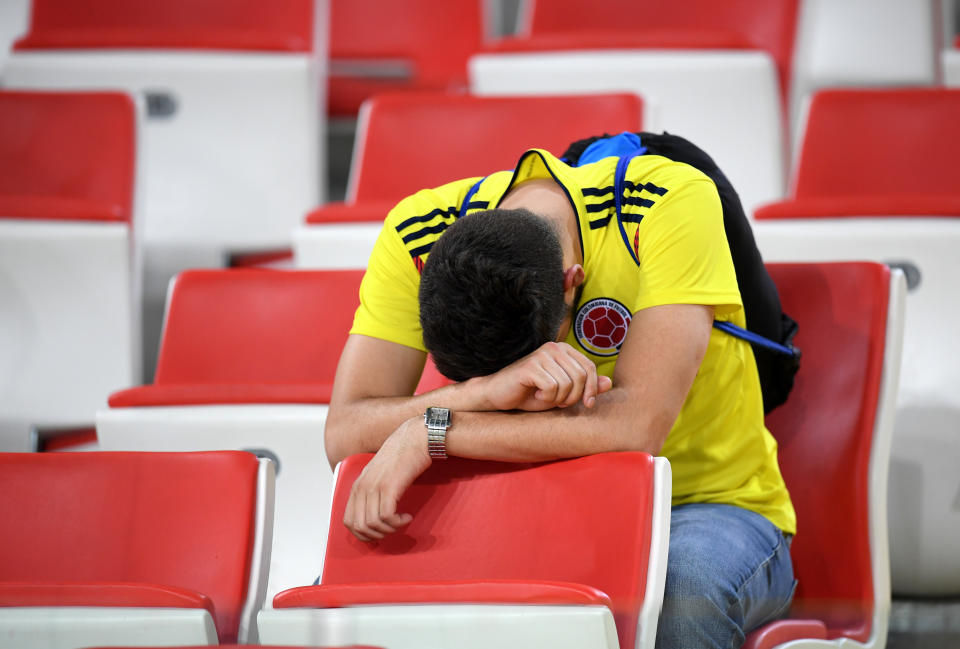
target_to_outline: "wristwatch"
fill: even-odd
[[[424,420],[428,435],[428,451],[431,458],[440,459],[447,459],[446,446],[446,435],[451,425],[451,410],[448,408],[436,407],[428,407],[424,415]]]

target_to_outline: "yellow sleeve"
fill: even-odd
[[[431,244],[442,234],[443,227],[452,223],[467,192],[478,179],[472,178],[453,182],[434,189],[423,190],[403,200],[388,214],[373,249],[360,289],[360,301],[350,333],[370,336],[425,351],[419,319],[419,306],[418,295],[420,275],[416,261],[424,262],[429,254],[417,252],[426,245]]]
[[[419,286],[419,274],[413,261],[395,228],[388,219],[381,230],[374,247],[360,289],[360,305],[356,312],[350,334],[361,334],[394,342],[425,351],[419,320],[418,290]]]
[[[731,255],[724,230],[721,204],[715,185],[708,177],[700,175],[681,183],[671,190],[643,220],[639,227],[640,293],[636,310],[664,304],[699,304],[715,306],[718,318],[740,311],[742,304]]]

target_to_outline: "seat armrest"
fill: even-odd
[[[738,34],[720,29],[586,29],[582,30],[537,34],[520,37],[507,37],[486,45],[481,53],[522,53],[556,51],[631,49],[665,49],[710,50],[749,49],[754,47],[749,40]]]
[[[50,607],[54,606],[105,607],[193,608],[206,610],[215,618],[213,601],[206,595],[186,589],[155,584],[110,582],[63,583],[0,582],[0,607]]]
[[[826,624],[820,620],[808,619],[784,619],[769,623],[755,630],[748,635],[742,649],[770,649],[786,642],[799,639],[815,639],[826,640]]]
[[[308,586],[283,591],[274,598],[274,608],[337,608],[362,605],[389,604],[461,604],[465,603],[484,604],[577,605],[596,605],[612,608],[610,599],[604,592],[586,585],[564,582],[497,580],[481,581],[461,581],[366,583]]]
[[[920,195],[907,196],[893,195],[818,197],[802,198],[774,203],[762,206],[755,211],[754,218],[760,220],[833,218],[842,217],[902,217],[906,216],[935,217],[960,217],[960,197],[945,195]]]
[[[135,387],[112,393],[108,400],[108,405],[113,408],[163,406],[261,404],[329,404],[332,391],[332,382],[304,384],[187,384],[151,385]]]
[[[329,203],[310,212],[305,219],[308,225],[323,225],[353,223],[367,223],[371,222],[382,223],[391,209],[395,206],[395,202],[383,201],[359,202],[350,204],[344,203]]]

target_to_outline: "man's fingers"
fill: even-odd
[[[571,406],[586,396],[585,392],[588,388],[589,373],[587,369],[580,361],[584,361],[592,367],[592,363],[575,352],[567,347],[562,355],[558,358],[558,362],[570,380],[570,388],[562,401],[557,404],[561,407]]]
[[[539,400],[555,406],[563,404],[573,387],[573,381],[566,371],[555,359],[550,358],[544,360],[540,366],[536,381],[538,389],[535,397]]]
[[[381,521],[390,526],[392,532],[401,527],[409,523],[413,516],[409,514],[402,514],[397,512],[397,498],[381,497],[379,514]]]
[[[598,393],[603,393],[609,390],[613,387],[612,378],[602,375],[598,376]]]
[[[362,541],[367,542],[373,541],[377,538],[372,536],[364,523],[365,494],[356,483],[351,490],[351,495],[345,508],[343,523],[356,537]]]

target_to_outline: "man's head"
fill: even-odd
[[[423,269],[419,291],[420,317],[425,345],[432,354],[438,370],[450,379],[459,380],[491,374],[555,338],[570,308],[564,303],[565,278],[563,253],[557,233],[549,222],[525,209],[495,209],[471,214],[456,221],[433,246]]]

